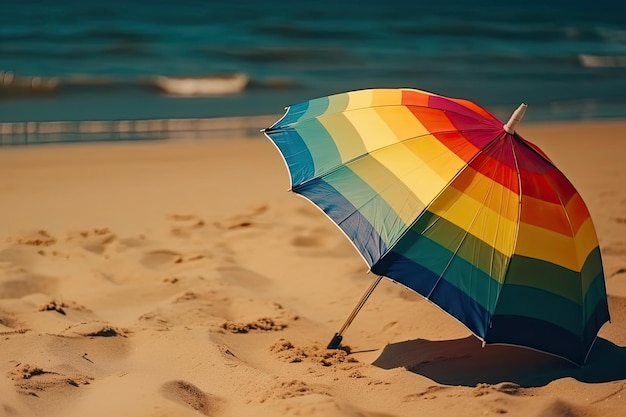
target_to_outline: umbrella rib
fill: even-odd
[[[505,263],[502,266],[501,275],[504,270],[504,274],[500,277],[502,280],[502,285],[504,282],[504,278],[510,262],[511,257],[507,256]],[[490,271],[489,276],[492,276],[494,264],[496,248],[494,244],[492,247],[492,253],[490,265]],[[496,237],[500,230],[501,223],[503,216],[498,216],[498,221],[496,227]],[[504,193],[500,193],[500,213],[502,210],[504,199]],[[500,294],[498,293],[495,297],[493,306],[489,307],[493,307],[493,312],[495,312],[495,308]],[[498,158],[497,166],[495,170],[502,165],[502,161]],[[519,169],[516,162],[516,169],[518,173],[518,186],[519,184]],[[506,203],[506,208],[505,217],[508,212],[509,205]],[[518,218],[520,212],[521,206],[518,206]],[[494,185],[493,179],[491,185]],[[489,325],[491,323],[486,323]],[[515,238],[516,240],[517,234]]]
[[[484,210],[486,205],[485,203],[492,191],[495,183],[491,180],[490,186],[483,199],[481,207],[477,211],[474,216],[468,227],[465,231],[464,235],[457,246],[453,254],[430,291],[426,298],[429,299],[448,269],[466,239],[471,233],[469,231],[476,222],[478,218],[480,213]],[[485,148],[485,150],[495,144],[497,137]],[[462,171],[471,164],[468,163]],[[453,179],[450,183],[451,183],[455,180]],[[493,255],[492,260],[493,262]]]
[[[327,171],[300,183],[297,185],[292,187],[291,191],[301,195],[303,194],[298,193],[298,188],[310,182],[330,174],[345,166],[366,157],[371,156],[371,153],[365,153],[350,160]],[[373,200],[376,196],[373,196],[350,213],[342,221],[336,222],[326,213],[320,209],[323,213],[333,221],[342,232],[341,224],[347,219],[355,213],[359,212],[359,209]],[[390,244],[385,252],[380,255],[379,259],[385,256],[405,234],[409,231],[411,227],[421,217],[420,213],[416,218],[396,240]],[[399,142],[393,143],[377,149],[374,152],[408,141],[418,139],[425,136],[432,135],[432,133],[428,133],[426,134],[404,139]],[[470,132],[489,130],[492,129],[466,129],[461,131],[455,130],[436,132],[437,133]],[[450,181],[446,186],[450,184],[469,164],[469,161]],[[441,193],[441,192],[424,208],[424,212],[430,205]],[[499,136],[498,134],[486,147],[490,146]],[[366,264],[371,267],[376,262],[373,262],[371,266],[366,260]],[[316,205],[313,201],[309,200],[315,205]],[[346,235],[351,242],[352,240]],[[357,251],[360,252],[357,247]],[[375,194],[379,195],[380,193]]]
[[[386,149],[395,145],[435,134],[437,134],[475,132],[488,131],[495,130],[493,128],[482,128],[458,130],[450,130],[434,132],[429,132],[422,135],[414,136],[383,146],[372,151],[364,153],[353,158],[316,175],[294,186],[292,184],[292,189],[293,189],[325,176],[334,172],[345,166],[364,158],[372,155],[373,152],[377,152],[381,150]]]
[[[383,257],[393,249],[398,242],[402,240],[402,239],[421,218],[428,209],[432,206],[433,202],[439,198],[447,187],[452,183],[464,172],[479,155],[484,152],[496,142],[501,136],[504,132],[501,134],[497,135],[494,139],[487,144],[482,150],[476,153],[454,176],[424,208],[418,216],[408,225],[406,229],[396,240],[397,241],[391,243],[383,254],[381,254],[381,258]],[[437,219],[423,231],[426,231],[433,227],[437,223],[438,219]]]
[[[566,206],[558,193],[555,193],[563,210],[566,219],[571,233],[573,238],[575,238],[575,234],[573,225],[571,220],[569,214],[566,209]],[[553,162],[545,158],[544,156],[537,152],[523,140],[518,140],[517,142],[537,155],[544,161],[551,165],[555,169],[560,172],[560,170],[555,166]],[[580,268],[580,261],[579,256],[577,251],[575,252],[576,260],[576,265]],[[583,289],[581,281],[580,291],[581,299],[584,299]],[[520,182],[520,214],[521,212],[521,198],[522,194],[521,189],[521,179]],[[516,164],[517,164],[517,158],[514,152]],[[514,137],[518,137],[516,133]],[[584,323],[581,324],[584,326]],[[517,237],[516,240],[517,243]]]
[[[512,249],[511,256],[507,261],[508,263],[515,253],[517,245],[520,227],[521,221],[522,202],[523,194],[523,189],[521,176],[521,172],[519,166],[518,157],[515,148],[515,143],[519,143],[521,141],[513,141],[513,139],[517,139],[517,134],[513,133],[511,136],[511,148],[515,165],[517,175],[518,185],[519,200],[518,205],[518,214],[516,223],[516,227],[514,241],[514,245]],[[504,279],[505,281],[508,274],[508,268]],[[500,294],[496,300],[496,305],[499,298]]]
[[[437,110],[446,113],[450,113],[470,118],[471,119],[482,124],[489,125],[488,119],[467,107],[460,105],[464,108],[471,112],[472,115],[465,114],[452,109],[445,109],[426,105],[412,104],[406,104],[397,103],[393,104],[386,104],[370,106],[366,106],[344,110],[337,111],[330,113],[325,113],[305,119],[297,119],[292,122],[282,126],[278,126],[280,122],[286,117],[290,109],[293,105],[286,107],[286,112],[280,119],[269,128],[263,131],[277,130],[297,124],[307,120],[318,119],[323,116],[340,113],[346,113],[361,110],[368,108],[372,109],[384,107],[411,107]],[[499,122],[498,118],[492,115],[494,117],[493,122]],[[436,95],[438,98],[449,99],[447,97]],[[406,90],[410,92],[414,90]]]

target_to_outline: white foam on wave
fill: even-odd
[[[238,73],[236,74],[217,75],[193,77],[175,77],[159,76],[155,77],[153,81],[156,86],[167,94],[183,96],[217,96],[235,94],[242,92],[246,87],[250,79],[246,74]]]
[[[579,61],[583,67],[592,68],[626,68],[626,56],[605,56],[585,54],[579,54]]]

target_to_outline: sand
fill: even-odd
[[[626,121],[523,124],[518,131],[541,147],[568,176],[585,199],[596,224],[604,260],[612,321],[603,327],[586,366],[582,369],[555,357],[516,347],[486,346],[438,308],[409,291],[384,279],[345,334],[345,350],[327,351],[325,347],[373,279],[360,257],[335,226],[308,202],[288,192],[287,170],[273,145],[262,137],[220,140],[192,140],[40,146],[0,149],[0,416],[94,417],[99,416],[437,416],[624,416],[626,404]]]

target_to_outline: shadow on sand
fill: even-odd
[[[496,384],[502,382],[512,382],[524,387],[540,387],[560,378],[571,377],[582,382],[593,383],[607,382],[626,379],[626,348],[618,346],[605,339],[597,338],[585,366],[581,368],[557,357],[523,348],[510,346],[490,345],[482,347],[482,342],[472,335],[462,339],[439,341],[417,339],[387,345],[379,357],[372,364],[385,369],[404,367],[410,371],[427,377],[440,384],[449,385],[476,386],[480,383]]]

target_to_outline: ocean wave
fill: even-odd
[[[606,28],[600,28],[599,32],[603,39],[612,43],[622,43],[620,44],[626,43],[626,30],[622,29]]]
[[[286,77],[274,77],[252,80],[248,74],[242,73],[173,76],[169,75],[149,75],[130,77],[86,75],[52,76],[19,76],[10,71],[0,71],[0,99],[57,94],[69,91],[74,93],[100,91],[105,90],[141,88],[146,90],[158,92],[167,95],[183,97],[200,96],[210,97],[239,94],[248,88],[259,89],[290,89],[297,88],[298,84]]]
[[[581,66],[589,68],[626,68],[626,55],[620,56],[606,56],[585,54],[581,54],[578,56]]]
[[[292,39],[294,38],[305,39],[330,39],[334,40],[341,39],[362,39],[368,34],[361,32],[347,29],[343,29],[318,27],[314,27],[299,25],[295,22],[291,23],[264,24],[256,26],[252,29],[259,34],[275,35]]]
[[[501,41],[510,40],[535,42],[556,41],[560,40],[569,41],[600,41],[605,40],[605,35],[594,28],[587,28],[570,25],[558,26],[526,26],[506,24],[476,24],[461,22],[457,23],[444,23],[440,25],[410,26],[398,27],[395,32],[405,35],[420,37],[426,36],[431,37],[454,37],[490,39]]]
[[[290,63],[310,65],[328,66],[329,61],[333,63],[355,62],[358,60],[348,51],[339,47],[268,47],[261,46],[254,48],[247,47],[243,48],[203,48],[202,51],[210,57],[224,57],[250,63]]]
[[[56,77],[16,77],[13,72],[9,71],[5,72],[0,70],[0,98],[7,97],[37,95],[48,95],[54,92],[57,88],[59,84],[59,79]]]
[[[241,93],[246,87],[249,82],[248,75],[240,73],[234,74],[214,75],[203,77],[178,77],[156,76],[151,79],[152,84],[167,94],[179,96],[221,96]]]

